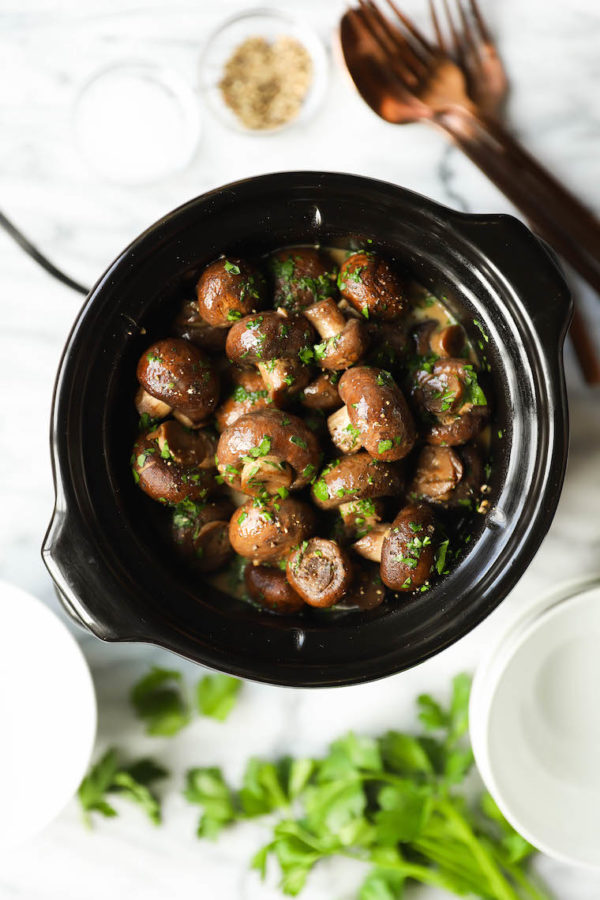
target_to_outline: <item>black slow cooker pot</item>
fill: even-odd
[[[113,262],[86,299],[65,348],[56,383],[51,436],[57,505],[43,546],[43,557],[66,608],[80,623],[104,641],[149,641],[197,662],[244,677],[283,685],[316,686],[353,684],[394,673],[426,659],[466,634],[497,606],[523,574],[552,522],[564,475],[569,435],[561,348],[572,310],[568,289],[552,257],[524,225],[508,215],[463,215],[392,184],[344,174],[297,172],[262,176],[231,184],[190,201],[151,226]],[[251,257],[288,244],[359,245],[368,238],[446,302],[476,343],[482,337],[473,320],[484,329],[493,385],[494,409],[491,452],[494,460],[490,511],[475,522],[472,541],[453,571],[426,593],[368,611],[285,618],[262,612],[215,590],[176,563],[160,538],[144,497],[134,484],[128,462],[137,419],[133,405],[136,360],[153,338],[163,335],[173,312],[173,296],[179,284],[221,253]]]

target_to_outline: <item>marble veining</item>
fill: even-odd
[[[355,95],[339,66],[332,60],[330,89],[318,116],[301,130],[259,139],[233,133],[204,113],[204,134],[194,161],[185,172],[151,186],[126,188],[103,183],[85,166],[74,145],[70,122],[74,99],[83,82],[97,69],[120,59],[151,59],[169,65],[194,84],[203,40],[211,29],[242,6],[237,0],[165,2],[145,0],[129,7],[116,0],[23,0],[0,5],[0,206],[47,254],[75,278],[90,286],[115,255],[150,222],[192,196],[225,182],[261,172],[298,168],[349,171],[395,181],[465,211],[512,212],[511,206],[487,180],[439,134],[423,125],[395,128],[378,120]],[[567,346],[566,360],[572,424],[571,451],[566,484],[553,526],[530,569],[508,599],[480,627],[440,656],[401,676],[342,690],[287,690],[247,683],[237,709],[225,725],[199,719],[175,741],[146,738],[128,710],[127,689],[150,663],[180,665],[193,680],[201,672],[163,652],[140,645],[108,645],[76,632],[92,668],[100,705],[98,752],[116,742],[133,755],[151,752],[173,770],[173,787],[165,800],[165,827],[153,830],[138,810],[123,806],[119,818],[85,832],[74,801],[42,836],[30,845],[0,857],[0,900],[103,900],[107,897],[155,900],[193,896],[240,900],[276,900],[275,873],[262,885],[246,863],[266,835],[260,823],[240,826],[214,845],[194,838],[196,811],[185,803],[178,789],[187,765],[220,763],[231,778],[238,778],[250,754],[321,753],[327,742],[348,728],[374,734],[391,727],[411,727],[413,696],[427,689],[445,694],[451,674],[474,667],[502,623],[563,578],[600,572],[600,405],[598,393],[584,387]],[[82,298],[49,278],[0,233],[0,357],[2,364],[0,574],[59,609],[38,552],[53,504],[47,433],[53,381],[61,350]],[[522,140],[594,208],[600,212],[600,107],[598,96],[600,14],[595,0],[546,3],[541,0],[481,1],[511,72],[510,119]],[[536,866],[559,900],[599,900],[600,875],[577,871],[541,857]],[[318,868],[303,895],[307,900],[352,900],[360,875],[360,864],[331,863]],[[300,10],[328,41],[345,3],[340,0],[270,1],[279,8]],[[600,345],[600,303],[577,282],[573,283]],[[424,22],[424,4],[411,0],[403,5]],[[441,893],[421,888],[406,896],[435,900]]]

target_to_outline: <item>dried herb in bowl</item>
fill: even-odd
[[[297,39],[286,36],[282,36],[271,42],[260,36],[247,38],[235,49],[225,65],[224,74],[219,85],[223,100],[245,127],[252,130],[272,130],[287,124],[297,117],[308,92],[312,79],[312,61],[309,53]]]

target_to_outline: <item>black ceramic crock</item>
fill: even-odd
[[[467,633],[496,607],[523,574],[551,523],[564,476],[569,435],[561,348],[572,310],[568,290],[552,257],[522,223],[506,215],[463,215],[391,184],[350,175],[300,172],[258,176],[205,194],[167,215],[135,240],[105,272],[87,298],[68,341],[57,378],[51,432],[57,505],[43,546],[43,557],[66,608],[83,625],[104,641],[149,641],[206,665],[244,677],[283,685],[324,686],[358,683],[397,672],[429,658]],[[287,244],[363,245],[366,239],[410,270],[448,304],[476,343],[480,340],[490,362],[495,411],[492,433],[493,474],[490,513],[477,518],[471,543],[453,571],[426,593],[367,612],[285,618],[262,612],[204,585],[174,561],[153,524],[148,501],[134,485],[128,462],[137,422],[133,404],[136,359],[155,336],[164,336],[179,285],[220,254],[257,255]]]

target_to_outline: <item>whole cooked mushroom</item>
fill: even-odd
[[[223,401],[214,413],[218,430],[222,431],[243,415],[255,411],[269,407],[273,403],[260,373],[253,367],[242,369],[232,366],[231,379],[233,386],[231,392]]]
[[[310,505],[291,497],[280,500],[273,499],[256,505],[255,501],[250,500],[234,511],[229,524],[229,539],[236,553],[249,559],[264,562],[277,560],[287,555],[293,548],[312,534],[315,527],[315,514]]]
[[[396,591],[411,591],[423,586],[427,581],[434,565],[436,545],[436,530],[434,517],[430,508],[424,503],[408,505],[401,509],[392,523],[377,526],[365,536],[353,544],[353,550],[363,557],[372,561],[381,563],[381,577],[385,585]]]
[[[359,251],[349,256],[341,267],[337,282],[341,293],[367,320],[372,316],[388,321],[397,319],[404,314],[407,305],[405,288],[397,274],[386,260],[371,252]]]
[[[131,460],[132,469],[135,481],[144,492],[153,499],[166,504],[176,504],[185,500],[204,501],[215,490],[216,484],[213,474],[207,466],[208,461],[204,454],[207,445],[205,435],[200,435],[198,447],[186,446],[188,436],[173,438],[173,432],[178,423],[173,423],[174,428],[167,428],[165,437],[165,429],[147,432],[140,435],[134,445]],[[168,437],[170,433],[176,456],[171,451]]]
[[[301,312],[305,307],[323,299],[337,294],[336,279],[336,267],[316,248],[297,248],[279,250],[270,257],[269,264],[274,283],[274,304],[296,312]]]
[[[292,615],[300,611],[305,605],[303,600],[289,584],[284,571],[276,567],[249,563],[244,570],[244,579],[246,588],[251,599],[272,612],[284,615]]]
[[[466,342],[466,336],[463,328],[458,324],[441,326],[437,320],[426,320],[418,325],[414,331],[414,336],[417,355],[426,356],[432,353],[441,358],[449,358],[458,357],[464,350]]]
[[[447,507],[461,507],[472,508],[482,485],[483,472],[480,453],[474,447],[468,446],[456,448],[428,445],[423,447],[418,458],[416,469],[408,489],[409,497]]]
[[[396,591],[411,591],[424,586],[428,580],[434,566],[436,545],[436,529],[434,516],[430,508],[423,503],[404,507],[398,514],[392,523],[390,531],[383,540],[381,552],[381,577],[385,585]]]
[[[419,369],[415,374],[416,382],[414,396],[418,405],[438,421],[425,436],[428,443],[449,446],[454,446],[462,444],[476,436],[487,420],[489,413],[486,397],[479,384],[473,364],[464,359],[447,358],[436,361],[430,369]]]
[[[223,566],[233,553],[229,540],[229,520],[233,506],[228,501],[222,500],[210,503],[197,503],[188,500],[181,503],[174,509],[172,529],[174,540],[183,556],[191,560],[198,572],[212,572]]]
[[[239,259],[221,258],[206,267],[199,279],[196,289],[199,313],[209,325],[219,328],[227,328],[243,317],[260,309],[264,306],[266,295],[266,284],[262,274],[254,265]]]
[[[334,370],[346,369],[360,361],[368,349],[368,336],[365,323],[353,317],[346,319],[333,298],[326,298],[304,309],[304,315],[316,329],[323,341],[314,347],[315,360],[323,369]]]
[[[217,467],[225,482],[234,488],[252,496],[261,496],[265,493],[274,494],[305,487],[316,473],[320,460],[319,442],[300,417],[275,409],[264,409],[240,417],[221,434],[217,448]]]
[[[142,355],[137,366],[137,377],[142,389],[136,397],[136,406],[140,414],[146,413],[153,418],[162,417],[172,411],[176,418],[189,427],[201,427],[213,412],[217,404],[219,393],[219,381],[210,360],[198,347],[181,338],[170,338],[154,342]],[[157,401],[164,406],[157,406],[152,400]],[[150,410],[154,405],[154,415]],[[162,408],[162,416],[157,414]]]
[[[208,324],[200,315],[196,298],[191,298],[183,301],[179,311],[172,324],[172,331],[175,336],[187,340],[206,351],[213,352],[223,352],[228,331],[222,327],[218,328]]]
[[[293,588],[307,604],[320,608],[331,607],[345,596],[352,583],[353,573],[352,563],[343,549],[334,541],[316,537],[305,541],[288,557],[286,570],[288,581]]]
[[[325,510],[339,508],[355,501],[385,497],[399,496],[403,486],[401,468],[397,463],[374,460],[365,450],[353,455],[344,456],[328,463],[312,486],[312,499],[318,507]]]
[[[163,422],[154,429],[149,436],[156,443],[162,458],[187,467],[197,467],[203,469],[212,469],[216,468],[215,455],[218,440],[216,434],[209,430],[190,430],[174,419]]]
[[[305,409],[322,411],[326,412],[338,408],[341,403],[337,386],[338,377],[333,373],[326,372],[321,374],[305,387],[301,394],[300,400]]]
[[[363,366],[347,370],[341,377],[338,390],[345,407],[329,416],[328,425],[332,441],[343,453],[353,453],[363,446],[372,457],[389,461],[403,459],[411,450],[417,438],[413,418],[404,396],[390,374],[386,370]]]
[[[245,317],[235,324],[229,332],[226,344],[227,357],[234,363],[256,365],[275,404],[280,405],[291,395],[303,389],[311,380],[311,372],[307,365],[313,354],[312,347],[315,337],[314,329],[304,317],[279,309],[264,312],[259,315]]]

